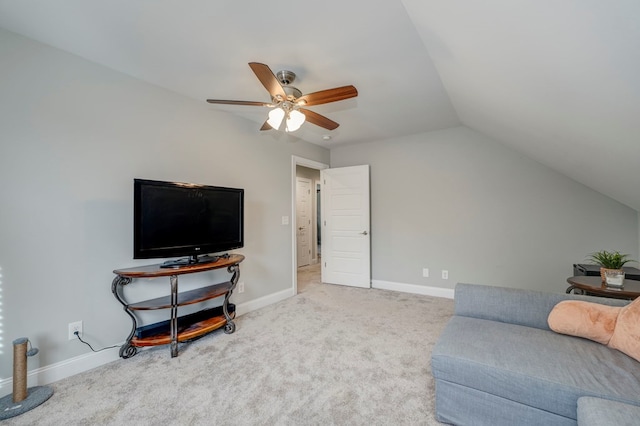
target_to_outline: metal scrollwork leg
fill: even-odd
[[[171,288],[171,316],[170,321],[171,357],[176,357],[178,354],[178,337],[177,320],[178,298],[178,276],[173,274],[170,278]]]
[[[121,346],[119,353],[119,356],[124,359],[126,359],[132,357],[137,354],[137,348],[129,343],[128,342]]]
[[[229,321],[224,327],[224,332],[227,334],[231,334],[235,332],[236,328],[235,324],[233,321]]]
[[[137,348],[130,344],[137,328],[137,320],[133,313],[128,309],[128,305],[120,295],[118,289],[131,283],[132,278],[117,275],[112,282],[112,292],[117,300],[122,304],[125,311],[132,320],[132,328],[125,342],[121,347],[119,352],[119,356],[125,359],[134,356],[137,352]]]
[[[236,328],[235,324],[233,320],[228,311],[228,306],[229,300],[239,280],[240,274],[239,264],[234,264],[227,268],[228,272],[233,274],[230,281],[231,285],[229,290],[225,296],[224,301],[222,306],[224,315],[227,322],[223,329],[226,334],[231,334],[235,332]]]
[[[585,295],[586,293],[585,291],[576,287],[572,285],[570,285],[566,290],[566,294],[571,294],[571,293],[579,295]]]

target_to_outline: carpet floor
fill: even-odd
[[[430,351],[453,310],[453,300],[372,289],[361,289],[320,283],[317,270],[311,267],[301,270],[299,292],[296,296],[237,318],[235,334],[227,335],[219,330],[193,342],[181,344],[179,356],[171,359],[167,345],[142,351],[132,358],[114,362],[51,384],[55,394],[46,402],[28,413],[4,421],[3,425],[363,425],[437,425],[434,415],[434,384],[430,367]]]

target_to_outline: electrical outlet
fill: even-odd
[[[238,293],[244,293],[245,289],[245,287],[244,282],[239,282],[238,285]]]
[[[429,269],[427,268],[423,268],[423,277],[429,277]]]
[[[81,321],[76,321],[78,322],[73,322],[68,324],[68,339],[70,340],[74,340],[76,339],[75,332],[78,332],[79,336],[82,337],[83,329],[83,322]]]
[[[442,270],[442,279],[443,279],[447,280],[448,278],[448,270]]]

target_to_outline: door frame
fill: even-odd
[[[296,168],[298,165],[317,170],[323,170],[331,167],[327,164],[296,156],[292,154],[291,169],[291,197],[292,201],[291,208],[291,220],[292,258],[291,267],[292,265],[292,287],[293,295],[298,294],[297,271],[297,240],[296,231],[297,227],[296,210],[297,203],[296,184]]]

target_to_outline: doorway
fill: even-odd
[[[315,262],[305,267],[318,266],[320,273],[320,282],[367,288],[371,288],[371,266],[370,259],[371,249],[370,228],[369,165],[354,166],[331,169],[327,165],[298,157],[292,156],[292,214],[294,219],[292,229],[292,243],[293,253],[292,260],[293,294],[298,294],[298,272],[297,233],[299,227],[297,223],[297,185],[298,171],[320,173],[322,200],[321,233],[314,228],[311,246]],[[322,251],[318,250],[317,238],[324,233],[322,241]],[[316,205],[312,214],[316,216],[319,209]],[[321,255],[323,262],[318,262]],[[316,221],[314,216],[312,223]]]
[[[321,192],[320,177],[320,170],[328,169],[329,165],[298,157],[292,155],[292,217],[294,218],[292,226],[293,258],[293,293],[296,294],[304,291],[311,285],[320,283],[321,234],[319,224],[321,220],[321,207],[318,202]],[[300,188],[299,181],[309,181],[309,200],[308,205],[310,209],[310,222],[307,229],[298,229],[304,228],[303,223],[299,223],[305,215],[299,212],[300,208],[304,209],[305,202],[300,203],[300,198],[304,198],[304,194],[299,192],[305,190]],[[305,261],[305,253],[300,253],[301,237],[300,232],[306,232],[309,244],[309,260]],[[303,247],[306,242],[302,241]],[[307,185],[303,182],[302,186]]]

